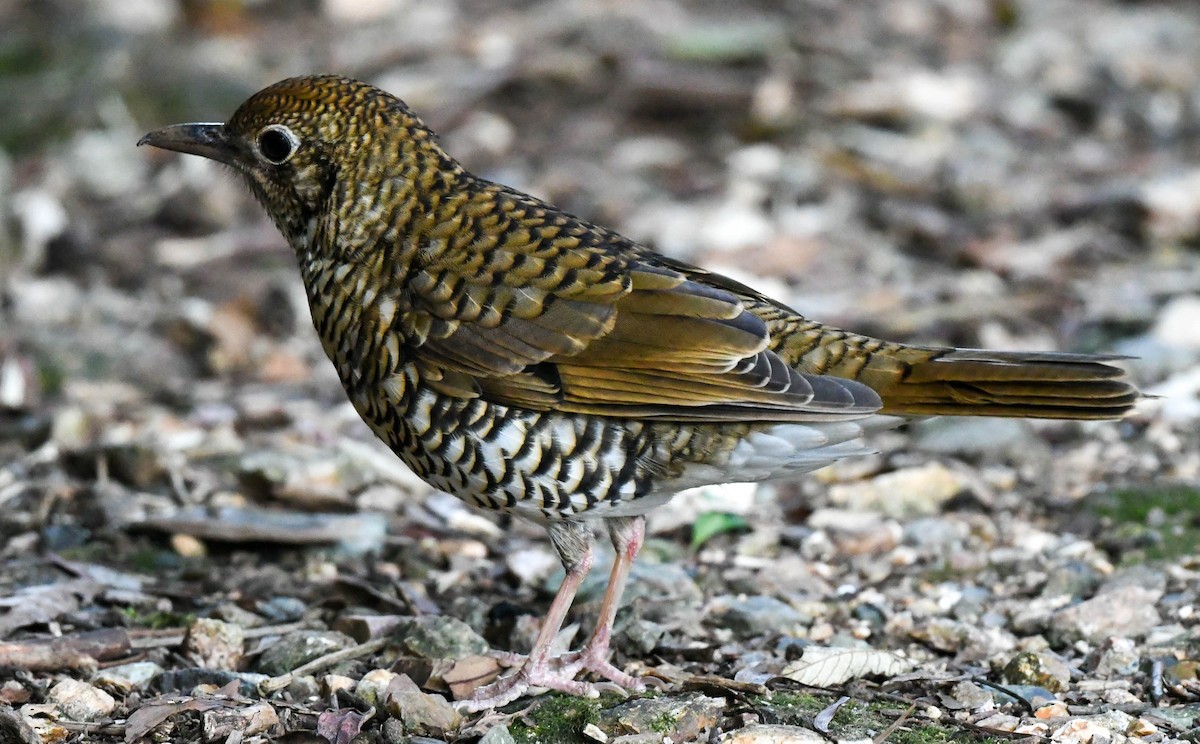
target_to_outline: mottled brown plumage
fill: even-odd
[[[518,191],[472,176],[442,150],[428,128],[398,99],[367,84],[332,76],[287,79],[250,97],[226,124],[186,124],[151,132],[141,142],[222,161],[242,174],[297,254],[315,326],[353,404],[374,431],[425,481],[482,507],[505,510],[544,522],[568,572],[533,651],[517,672],[478,692],[465,706],[476,709],[504,703],[537,686],[593,695],[596,687],[573,678],[585,669],[631,690],[642,684],[607,662],[609,633],[628,570],[642,542],[644,513],[685,487],[727,481],[758,481],[795,475],[863,451],[861,434],[888,414],[941,414],[1103,419],[1120,417],[1140,398],[1108,356],[917,347],[885,342],[824,326],[737,282],[666,257]],[[590,519],[603,519],[618,553],[596,630],[583,651],[552,660],[547,651],[592,560]]]

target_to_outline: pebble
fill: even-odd
[[[257,669],[260,673],[276,676],[286,674],[308,662],[330,653],[348,648],[355,645],[353,639],[342,633],[335,631],[322,631],[304,630],[289,633],[265,650],[257,661]]]
[[[253,739],[256,735],[275,730],[280,726],[278,715],[270,704],[262,702],[236,707],[221,707],[204,711],[201,716],[201,726],[203,733],[203,740],[207,742],[228,741],[235,736],[238,740],[243,736]]]
[[[1027,460],[1034,451],[1044,452],[1046,447],[1042,440],[1031,435],[1029,423],[1019,419],[936,417],[917,422],[914,426],[914,448],[945,455],[980,457],[993,461],[1000,455],[1017,455]]]
[[[1161,622],[1161,618],[1154,604],[1162,592],[1135,586],[1126,586],[1099,594],[1091,599],[1063,608],[1051,616],[1049,634],[1065,643],[1084,640],[1094,644],[1100,643],[1110,636],[1120,636],[1136,638],[1144,635]]]
[[[853,510],[877,511],[894,518],[899,518],[935,514],[943,504],[970,487],[965,477],[937,461],[923,465],[903,468],[880,475],[864,482],[835,484],[829,488],[829,498],[834,504]]]
[[[743,728],[723,734],[717,741],[721,744],[801,744],[805,742],[823,743],[829,741],[824,736],[813,730],[797,726],[774,724],[753,724]]]
[[[152,679],[163,672],[163,667],[154,662],[144,661],[114,666],[98,671],[92,681],[98,684],[115,687],[128,690],[141,689],[148,685]]]
[[[443,736],[446,732],[454,730],[460,724],[462,717],[448,701],[439,695],[424,693],[407,675],[398,675],[390,683],[385,694],[384,705],[391,715],[401,720],[407,732],[421,736]]]
[[[719,721],[725,706],[725,700],[695,693],[679,697],[643,698],[630,700],[601,712],[601,722],[605,728],[619,734],[641,734],[654,733],[680,742],[697,740],[702,731],[712,729]]]
[[[507,726],[502,724],[490,727],[477,744],[516,744],[516,741]]]
[[[1057,655],[1047,651],[1041,652],[1024,652],[1013,657],[1003,669],[1003,679],[1009,684],[1037,685],[1053,692],[1061,692],[1067,689],[1071,674],[1068,665]]]
[[[211,618],[200,618],[190,623],[184,643],[184,651],[197,666],[235,671],[241,668],[244,658],[245,632],[243,628],[234,624]]]
[[[414,619],[405,629],[397,632],[397,636],[402,639],[403,645],[416,656],[428,659],[449,659],[458,660],[471,656],[478,656],[488,653],[489,643],[463,621],[447,616],[431,616]]]
[[[1132,639],[1123,637],[1109,637],[1103,644],[1099,650],[1099,656],[1093,673],[1102,679],[1124,679],[1135,672],[1141,660],[1137,645]]]
[[[51,688],[47,695],[47,700],[55,705],[66,719],[83,722],[98,720],[112,714],[116,707],[116,700],[106,692],[88,683],[73,679],[65,679]]]
[[[761,595],[746,597],[723,595],[714,598],[710,604],[707,623],[729,629],[743,639],[768,634],[793,634],[797,632],[802,621],[801,615],[789,605],[773,597]]]
[[[1063,744],[1109,744],[1114,742],[1114,734],[1108,729],[1093,720],[1080,718],[1068,722],[1053,731],[1050,737],[1051,741]],[[1122,741],[1126,740],[1121,736]]]
[[[942,695],[943,703],[946,707],[952,707],[957,709],[976,710],[993,704],[993,697],[990,691],[971,681],[963,681],[956,684],[948,695]]]
[[[526,585],[531,585],[544,580],[562,566],[560,560],[548,550],[538,547],[530,547],[509,552],[505,558],[505,563],[509,571]]]
[[[392,680],[400,675],[386,669],[376,669],[366,673],[358,682],[355,688],[355,695],[365,706],[379,706]]]

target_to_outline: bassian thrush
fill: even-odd
[[[433,132],[399,99],[370,85],[333,75],[286,79],[251,96],[226,123],[179,124],[149,133],[138,143],[203,156],[239,171],[295,251],[317,331],[353,405],[377,435],[426,482],[482,508],[505,511],[544,524],[567,572],[530,653],[516,671],[476,691],[463,707],[477,710],[507,703],[536,687],[594,696],[597,686],[575,678],[586,671],[629,690],[645,685],[609,662],[610,635],[621,594],[644,537],[644,515],[682,489],[707,484],[787,478],[866,451],[861,435],[886,415],[963,415],[1112,420],[1129,411],[1140,396],[1108,356],[1045,352],[1006,352],[913,346],[879,340],[822,325],[743,284],[663,255],[521,192],[470,174],[442,150]],[[604,524],[617,553],[595,631],[581,651],[551,658],[550,647],[593,560],[593,524]]]

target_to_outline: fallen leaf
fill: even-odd
[[[895,654],[874,649],[852,648],[833,648],[809,645],[805,648],[801,659],[787,666],[782,672],[782,676],[812,687],[829,687],[842,684],[849,680],[869,675],[890,677],[908,670],[910,665],[908,660]]]

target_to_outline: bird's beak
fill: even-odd
[[[239,158],[239,149],[229,135],[223,123],[188,123],[169,126],[151,132],[143,136],[138,142],[138,146],[147,145],[178,152],[197,155],[233,166],[237,165]]]

